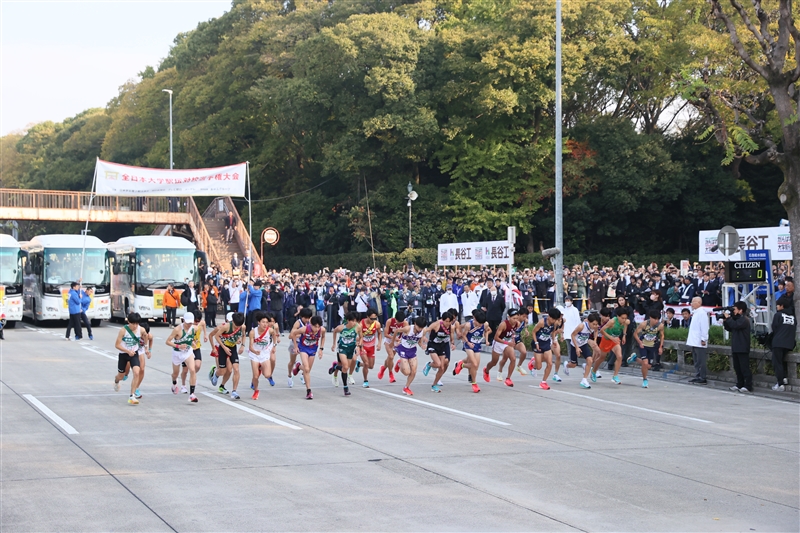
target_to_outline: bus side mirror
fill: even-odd
[[[119,275],[121,272],[119,264],[115,262],[112,267],[112,273],[115,275]]]

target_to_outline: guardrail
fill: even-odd
[[[63,209],[88,210],[91,193],[87,192],[17,189],[0,188],[0,207],[44,209]],[[186,212],[187,198],[179,197],[127,197],[100,195],[95,195],[92,204],[92,210],[105,211],[131,211],[177,213]]]
[[[235,231],[235,237],[237,242],[244,255],[245,258],[249,249],[251,259],[254,261],[253,266],[254,272],[259,272],[259,267],[261,275],[267,271],[251,240],[247,228],[242,219],[241,215],[230,197],[216,197],[209,205],[203,214],[203,218],[223,218],[227,212],[232,211],[236,214],[237,224]],[[219,210],[219,202],[222,200],[224,211]]]
[[[208,232],[200,212],[192,198],[188,197],[186,202],[187,206],[187,211],[189,215],[191,229],[199,249],[207,254],[208,266],[212,263],[219,263],[219,255]]]

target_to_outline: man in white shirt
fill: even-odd
[[[686,345],[692,348],[692,356],[696,372],[696,377],[688,382],[700,385],[706,385],[708,340],[709,334],[709,325],[710,321],[708,311],[702,308],[702,300],[699,296],[691,299],[692,315]]]
[[[472,317],[472,312],[478,307],[479,303],[479,295],[467,285],[467,290],[462,294],[462,298],[464,321],[469,321]]]
[[[458,311],[459,308],[457,296],[453,293],[452,289],[452,285],[448,284],[446,292],[440,296],[440,315],[447,311],[451,309],[455,309]]]
[[[239,303],[240,299],[240,289],[241,285],[239,280],[235,279],[231,282],[229,291],[230,297],[229,303],[230,309],[225,311],[228,312],[238,312]]]

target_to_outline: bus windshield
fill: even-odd
[[[21,271],[18,267],[18,254],[19,250],[15,248],[0,248],[0,285],[13,285],[22,283],[22,275]]]
[[[188,249],[137,249],[137,284],[154,287],[159,286],[166,287],[168,283],[182,283],[193,278],[194,262],[194,250]]]
[[[44,277],[46,283],[57,285],[69,283],[76,281],[81,277],[82,249],[76,248],[65,249],[49,248],[44,251],[45,262]],[[108,274],[106,266],[106,255],[104,250],[98,249],[86,249],[82,281],[83,285],[99,285],[108,283]]]

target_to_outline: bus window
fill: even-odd
[[[45,283],[59,285],[76,281],[81,277],[82,249],[66,249],[50,248],[45,251],[46,256],[44,273]],[[83,276],[82,283],[86,285],[107,285],[109,274],[106,268],[106,258],[105,251],[100,249],[86,249],[85,254],[85,260],[83,260]]]

